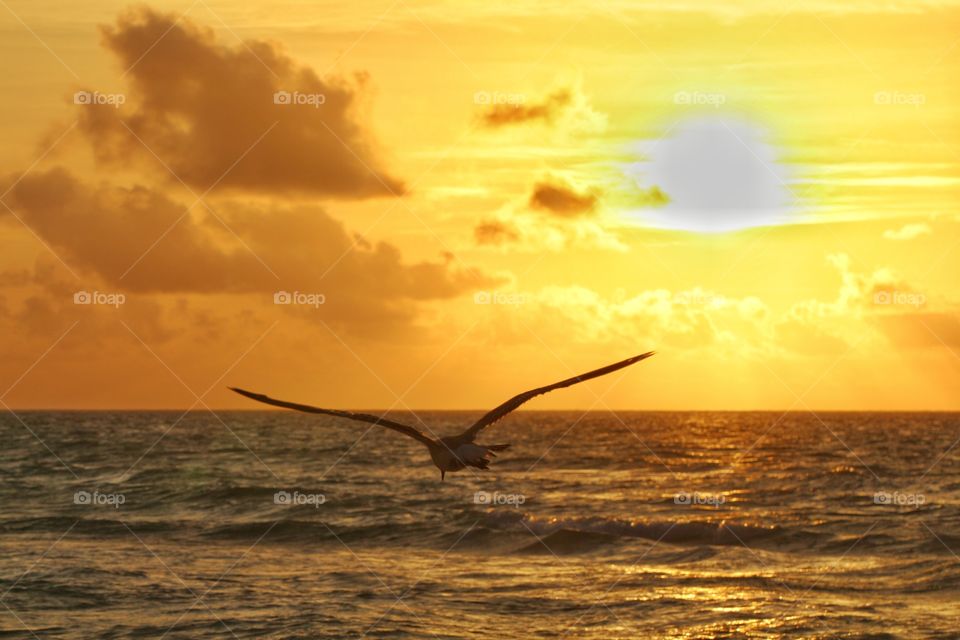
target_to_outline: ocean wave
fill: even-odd
[[[522,512],[493,511],[486,516],[485,525],[493,529],[513,531],[527,531],[538,537],[550,547],[552,542],[560,548],[569,550],[576,549],[579,543],[585,548],[593,548],[624,538],[640,538],[677,544],[738,545],[748,541],[774,535],[780,531],[780,527],[749,524],[703,521],[642,521],[608,517],[542,517]]]
[[[336,544],[373,543],[386,545],[399,544],[428,544],[433,540],[438,548],[443,546],[444,540],[449,539],[448,546],[463,535],[463,527],[458,532],[452,527],[439,529],[431,523],[400,524],[384,518],[368,524],[353,525],[318,519],[261,519],[238,523],[228,523],[207,528],[198,533],[200,538],[209,539],[250,542],[261,540],[261,544]]]
[[[138,534],[147,533],[172,533],[183,529],[183,523],[171,521],[149,521],[140,519],[135,522],[118,518],[81,518],[62,516],[51,516],[47,517],[13,519],[0,523],[0,533],[48,533],[63,534],[66,530],[75,535],[107,536],[116,535],[130,535],[131,529]]]

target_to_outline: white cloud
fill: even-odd
[[[913,223],[907,224],[898,229],[888,229],[883,232],[883,238],[890,240],[895,240],[900,241],[911,240],[923,235],[932,234],[932,229],[927,223]]]

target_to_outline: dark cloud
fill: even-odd
[[[152,169],[164,171],[150,149],[186,183],[202,192],[218,182],[218,187],[283,195],[302,194],[352,198],[402,194],[404,185],[383,170],[370,137],[357,118],[367,78],[359,74],[349,80],[330,81],[278,51],[273,45],[256,40],[230,47],[219,43],[211,30],[143,8],[123,15],[115,26],[103,28],[104,45],[118,58],[123,70],[130,69],[131,93],[123,107],[78,106],[82,126],[100,161],[124,166],[133,159],[146,161]],[[323,104],[275,104],[274,94],[280,90],[315,103],[322,95]]]
[[[166,195],[144,186],[86,185],[62,168],[29,174],[17,184],[5,199],[21,218],[71,266],[115,290],[144,293],[263,293],[265,300],[278,290],[322,293],[326,297],[325,316],[372,327],[385,320],[412,320],[415,311],[414,302],[449,298],[500,282],[485,274],[455,265],[450,255],[439,261],[405,263],[398,248],[385,242],[372,244],[347,232],[343,225],[316,206],[262,208],[229,202],[216,207],[217,218],[203,210],[192,213]]]
[[[648,189],[641,189],[636,196],[637,203],[645,207],[657,207],[667,205],[670,201],[669,196],[658,186],[654,185]]]
[[[574,100],[573,92],[569,89],[564,88],[549,94],[543,101],[529,104],[521,103],[509,103],[495,104],[488,107],[481,116],[484,125],[491,128],[496,128],[511,125],[533,122],[541,122],[550,123],[554,122],[558,115],[573,104]]]
[[[508,242],[514,242],[520,240],[520,235],[517,229],[511,225],[499,220],[488,220],[480,223],[474,229],[474,234],[477,244],[482,245],[499,245]]]
[[[226,252],[215,245],[213,237],[200,232],[185,213],[184,207],[161,193],[142,186],[125,187],[111,186],[88,187],[62,167],[42,172],[34,172],[21,180],[6,199],[18,214],[69,264],[99,275],[104,281],[136,290],[162,292],[190,290],[220,291],[267,284],[266,279],[247,265],[248,260],[237,252]],[[120,283],[120,277],[146,252],[144,260]],[[235,274],[235,283],[224,277],[229,273]],[[153,243],[159,240],[156,251],[148,251]]]
[[[529,204],[531,208],[544,210],[561,217],[571,218],[590,214],[595,211],[599,199],[595,192],[578,192],[571,186],[565,183],[557,181],[543,181],[536,184],[530,197]]]

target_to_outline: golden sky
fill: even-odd
[[[0,401],[9,408],[256,408],[225,390],[227,383],[333,408],[487,408],[518,392],[654,348],[659,355],[635,368],[538,400],[528,408],[629,409],[960,410],[960,116],[960,1],[649,2],[329,2],[65,2],[1,0],[0,127],[4,143],[0,166]]]

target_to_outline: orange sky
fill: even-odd
[[[960,211],[960,122],[958,118],[959,2],[753,2],[601,3],[468,2],[266,3],[225,1],[157,2],[137,8],[109,0],[70,6],[44,1],[5,0],[0,7],[0,126],[5,144],[0,164],[0,401],[9,408],[255,408],[224,390],[227,383],[324,406],[351,408],[486,408],[522,390],[654,348],[656,358],[613,376],[537,400],[528,408],[960,410]]]

